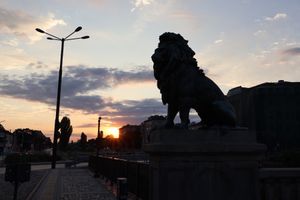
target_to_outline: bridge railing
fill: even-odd
[[[260,188],[261,200],[299,200],[300,198],[300,168],[263,168],[259,170],[260,180]]]
[[[148,200],[149,196],[148,194],[149,190],[149,164],[141,162],[134,161],[130,161],[116,158],[99,156],[91,156],[89,160],[89,165],[90,169],[102,175],[114,183],[116,183],[118,177],[126,177],[128,185],[128,191],[134,194],[138,197],[144,200]]]
[[[97,159],[95,156],[91,156],[89,162],[89,167],[94,171],[98,170],[98,173],[102,175],[111,181],[115,183],[118,177],[126,177],[128,185],[128,191],[134,194],[141,199],[145,200],[149,200],[149,179],[150,169],[148,163],[143,163],[139,162],[120,159],[109,157],[105,157],[99,156]],[[260,194],[261,200],[300,200],[300,168],[261,168],[259,171],[259,180]]]

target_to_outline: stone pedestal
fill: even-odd
[[[262,157],[266,146],[256,143],[255,134],[245,129],[240,128],[230,129],[216,129],[190,130],[159,130],[151,133],[148,143],[143,146],[144,151],[150,155],[150,199],[153,200],[242,200],[259,200],[258,187],[258,169],[259,161]]]

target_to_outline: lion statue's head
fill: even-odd
[[[158,80],[160,79],[159,74],[166,72],[177,65],[179,63],[185,63],[189,65],[187,66],[193,67],[191,66],[197,67],[197,62],[195,58],[192,57],[196,54],[195,53],[188,45],[188,41],[186,40],[179,34],[174,33],[166,32],[159,37],[159,41],[158,48],[154,51],[156,52],[152,55],[152,59],[154,63],[154,74],[156,79]]]
[[[196,59],[194,57],[195,53],[188,45],[188,41],[186,40],[179,34],[168,32],[166,32],[159,37],[159,41],[158,48],[156,48],[154,53],[151,58],[154,64],[153,66],[154,70],[154,76],[157,80],[157,86],[160,90],[162,95],[162,99],[164,104],[168,103],[168,99],[172,96],[171,85],[169,84],[177,84],[173,80],[180,76],[183,69],[189,68],[193,68],[204,75],[203,70],[198,68]]]

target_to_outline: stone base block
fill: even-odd
[[[258,200],[258,170],[259,162],[262,158],[266,146],[256,143],[255,138],[255,134],[245,129],[238,128],[234,129],[216,129],[190,130],[159,130],[151,133],[149,143],[144,144],[143,148],[150,156],[150,200],[194,200],[198,199],[209,200]]]

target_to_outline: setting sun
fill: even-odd
[[[119,129],[115,127],[109,127],[106,132],[106,135],[110,135],[110,134],[114,136],[114,138],[118,138],[119,136]]]

